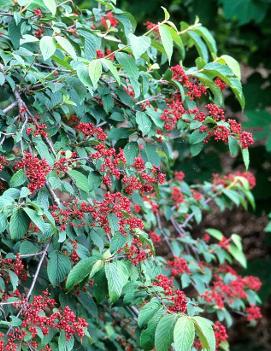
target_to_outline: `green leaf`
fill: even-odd
[[[66,283],[66,289],[70,290],[80,283],[90,274],[92,267],[97,260],[95,257],[89,257],[84,259],[83,259],[79,262],[73,267],[68,275]]]
[[[196,129],[196,130],[192,132],[189,136],[189,143],[192,144],[196,144],[200,143],[206,138],[207,134],[208,133],[202,132],[198,129]]]
[[[162,6],[160,7],[163,9],[165,17],[165,21],[168,21],[170,17],[170,15],[166,8]]]
[[[97,84],[102,74],[102,64],[100,59],[96,59],[91,61],[90,60],[88,67],[89,75],[93,85],[95,89],[97,88]]]
[[[205,231],[213,237],[220,241],[223,237],[222,231],[221,233],[219,230],[218,230],[210,228],[209,228]]]
[[[142,132],[143,136],[148,134],[151,131],[152,123],[148,116],[143,112],[137,111],[136,114],[136,121],[138,125],[140,131]]]
[[[86,192],[88,192],[91,190],[89,184],[88,179],[85,175],[80,172],[76,170],[71,170],[67,172],[69,176],[73,179],[77,187],[82,190]]]
[[[155,333],[155,347],[156,351],[168,351],[173,341],[173,333],[174,327],[177,317],[176,315],[172,314],[167,314],[161,318],[157,326]]]
[[[64,331],[61,331],[59,336],[58,339],[58,351],[70,351],[74,350],[74,337],[70,337],[68,340]]]
[[[1,71],[0,74],[0,86],[2,86],[5,82],[5,77],[3,73]]]
[[[23,169],[21,169],[14,173],[10,180],[10,186],[12,187],[16,187],[20,186],[26,182],[27,178]]]
[[[121,67],[127,75],[133,88],[135,93],[135,97],[138,97],[140,94],[140,84],[138,83],[139,75],[139,70],[136,64],[136,63],[135,59],[131,56],[125,53],[118,52],[115,56]]]
[[[237,140],[234,137],[230,136],[229,135],[228,142],[230,153],[233,157],[236,157],[238,154],[240,147]]]
[[[116,55],[115,55],[117,60],[127,74],[130,80],[137,81],[139,77],[139,71],[135,61],[132,57],[125,53],[116,53]]]
[[[232,234],[231,237],[232,240],[238,249],[241,251],[243,250],[242,245],[242,240],[240,236],[236,234]]]
[[[237,60],[236,60],[232,57],[228,55],[223,55],[219,58],[222,59],[225,63],[232,71],[236,77],[240,80],[241,78],[241,73],[240,66]]]
[[[105,272],[108,284],[108,286],[110,301],[113,303],[118,300],[121,295],[123,287],[125,286],[128,281],[129,276],[129,272],[124,262],[120,261],[116,261],[114,262],[110,262],[105,264]]]
[[[161,306],[161,303],[155,298],[152,299],[152,300],[144,305],[139,312],[138,319],[138,323],[139,327],[142,327],[147,324],[152,317]]]
[[[8,272],[11,284],[12,284],[13,291],[15,291],[17,289],[19,280],[18,277],[13,271],[9,270],[8,271]]]
[[[232,256],[233,256],[235,260],[241,264],[244,268],[247,268],[247,262],[246,257],[243,252],[242,250],[241,250],[236,246],[232,244],[229,247],[229,251]]]
[[[196,316],[192,318],[195,324],[196,331],[201,343],[202,347],[203,348],[207,350],[205,351],[215,351],[216,349],[216,344],[215,335],[212,326],[212,322],[209,320],[205,318],[197,316]]]
[[[109,70],[112,74],[116,80],[119,85],[120,85],[120,77],[118,72],[112,61],[108,59],[101,59],[102,64],[106,67],[105,68]]]
[[[108,220],[109,226],[113,235],[119,230],[119,220],[115,213],[111,213],[107,216]]]
[[[49,10],[52,14],[54,16],[55,16],[57,7],[56,1],[54,0],[43,0],[43,1],[45,5]]]
[[[207,45],[211,54],[215,57],[217,53],[217,50],[216,43],[211,33],[210,32],[206,27],[200,26],[201,27],[197,27],[194,31],[196,32],[203,38]]]
[[[159,321],[165,312],[163,307],[159,307],[161,308],[157,311],[155,313],[151,318],[148,323],[148,325],[146,329],[142,331],[142,332],[140,336],[140,346],[145,350],[152,350],[154,346],[155,340],[155,331]]]
[[[76,68],[78,78],[79,78],[83,85],[87,86],[88,87],[92,87],[92,82],[89,76],[88,66],[83,64],[79,64]]]
[[[11,41],[15,49],[18,49],[20,45],[21,31],[21,26],[16,24],[15,20],[13,19],[9,22],[8,27],[8,34]]]
[[[72,45],[69,40],[64,37],[59,36],[55,36],[55,38],[58,43],[62,48],[64,50],[74,59],[78,58],[77,57],[76,51]]]
[[[59,252],[58,251],[54,251],[50,253],[48,262],[47,267],[47,272],[49,280],[54,287],[60,284],[65,279],[71,268],[71,263],[69,257],[65,256]]]
[[[133,55],[134,55],[135,59],[136,59],[140,58],[143,53],[145,53],[150,46],[151,44],[151,40],[149,37],[145,36],[140,36],[138,37],[131,33],[128,36],[128,42],[131,47]]]
[[[18,240],[22,239],[27,232],[29,225],[30,221],[22,209],[19,209],[14,211],[10,219],[9,225],[9,229],[10,235],[12,240]]]
[[[193,41],[197,50],[199,55],[207,62],[209,57],[208,52],[208,51],[204,42],[201,38],[197,33],[192,31],[188,31],[187,33]]]
[[[244,148],[246,149],[242,149],[242,156],[243,160],[246,170],[248,170],[250,161],[249,155],[249,151],[248,148]]]
[[[42,55],[44,60],[46,60],[50,58],[55,53],[56,49],[56,43],[53,37],[47,36],[43,36],[40,41],[39,44]]]
[[[173,335],[174,343],[174,347],[176,351],[191,351],[192,347],[195,337],[195,329],[193,321],[190,317],[185,316],[181,316],[177,321],[175,325]]]
[[[3,233],[7,227],[7,219],[4,213],[1,212],[0,215],[0,233]]]
[[[39,228],[42,233],[46,233],[48,230],[48,223],[45,223],[43,219],[43,216],[38,214],[36,211],[28,207],[23,208],[23,209],[33,223]]]
[[[102,260],[97,260],[93,266],[89,275],[89,279],[93,278],[95,274],[101,270],[104,266],[104,261]]]
[[[162,24],[159,27],[159,31],[161,39],[162,44],[165,50],[166,54],[168,58],[169,63],[170,63],[173,52],[173,39],[171,33],[170,27],[168,25]]]
[[[124,148],[124,152],[126,160],[129,165],[133,164],[136,157],[138,156],[139,152],[139,148],[137,143],[135,142],[129,142],[131,143],[127,143]]]

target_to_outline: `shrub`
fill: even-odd
[[[216,204],[221,210],[235,206],[254,206],[251,190],[255,184],[254,176],[247,171],[223,175],[215,174],[209,182],[188,184],[182,171],[176,167],[179,156],[188,159],[198,155],[205,146],[225,143],[233,157],[242,152],[245,168],[249,163],[248,147],[253,143],[253,137],[234,119],[226,118],[223,108],[223,97],[230,88],[243,108],[244,103],[238,63],[229,55],[218,56],[215,42],[210,32],[197,21],[193,24],[182,23],[179,30],[170,20],[168,12],[164,9],[164,19],[156,25],[148,21],[146,34],[135,36],[135,21],[131,15],[116,8],[113,1],[100,1],[98,8],[80,11],[71,1],[57,2],[53,0],[2,2],[0,63],[1,103],[1,193],[0,201],[1,257],[1,333],[0,350],[130,350],[135,349],[167,351],[173,343],[175,351],[228,349],[227,330],[233,323],[232,313],[244,315],[252,323],[261,317],[257,292],[262,285],[257,277],[241,276],[231,264],[247,265],[238,234],[224,233],[210,227],[201,233],[194,233],[192,224],[201,222],[203,214]],[[196,67],[186,67],[186,57],[193,57]]]

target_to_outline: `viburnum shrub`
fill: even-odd
[[[146,33],[140,36],[134,34],[136,25],[133,16],[116,8],[114,1],[99,1],[98,8],[80,10],[72,1],[40,0],[1,0],[0,39],[1,130],[0,163],[1,174],[0,223],[1,240],[0,253],[0,350],[10,351],[25,350],[155,350],[159,351],[228,350],[228,329],[234,322],[234,316],[240,315],[252,324],[261,317],[258,294],[261,284],[257,277],[240,275],[240,266],[247,267],[239,235],[208,228],[199,232],[193,231],[193,224],[201,222],[203,214],[216,205],[222,211],[227,208],[254,206],[251,190],[255,185],[255,177],[245,169],[228,174],[216,174],[207,182],[187,183],[185,174],[178,167],[178,157],[186,160],[199,154],[204,147],[215,148],[220,143],[226,144],[233,158],[241,151],[246,169],[249,163],[248,147],[253,143],[253,136],[223,111],[223,99],[232,91],[240,104],[244,105],[238,62],[228,55],[218,56],[215,42],[209,31],[197,21],[191,25],[182,22],[179,29],[170,21],[168,12],[164,9],[164,19],[157,23],[146,22]]]

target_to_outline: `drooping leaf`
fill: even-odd
[[[10,180],[10,186],[13,187],[17,187],[23,184],[24,184],[27,179],[27,178],[23,169],[21,169],[14,173]]]
[[[101,60],[97,59],[90,61],[88,66],[89,74],[91,80],[94,88],[96,89],[97,88],[97,84],[101,77],[102,73],[102,65]]]
[[[150,46],[151,44],[151,40],[149,37],[145,36],[140,36],[138,37],[131,33],[128,36],[128,40],[129,44],[131,47],[133,54],[135,58],[136,59],[140,58],[143,53],[145,53]]]
[[[53,37],[47,36],[43,36],[40,41],[39,44],[42,55],[44,60],[46,60],[53,56],[56,50],[56,43]]]
[[[55,16],[57,8],[56,0],[41,0],[43,1],[45,5],[49,10],[52,14],[54,16]]]
[[[138,127],[141,131],[143,135],[143,136],[148,134],[151,131],[152,123],[148,116],[143,112],[138,111],[137,113],[136,111],[136,121],[138,125]]]
[[[73,289],[75,286],[79,284],[90,274],[92,267],[96,261],[96,257],[88,257],[80,261],[73,267],[68,275],[66,283],[66,289],[69,290]]]
[[[157,299],[155,298],[154,298],[149,302],[147,303],[140,309],[138,317],[138,323],[139,327],[142,327],[147,324],[149,320],[161,306],[161,305]]]
[[[120,85],[120,77],[118,72],[115,66],[111,60],[107,59],[101,59],[102,64],[110,71],[116,80],[119,85]]]
[[[71,170],[69,171],[68,172],[69,176],[73,179],[77,187],[82,190],[86,192],[88,192],[91,190],[89,185],[88,178],[82,173],[76,170]]]
[[[198,337],[199,337],[202,347],[208,351],[215,351],[216,349],[216,344],[215,335],[212,326],[212,322],[209,320],[205,318],[198,316],[194,316],[193,319]]]
[[[16,209],[13,213],[10,219],[9,225],[9,229],[10,235],[12,240],[19,240],[23,238],[27,231],[29,226],[30,221],[28,217],[24,212],[22,209]]]
[[[105,272],[108,284],[109,296],[111,302],[113,303],[117,301],[121,295],[123,287],[125,286],[128,281],[129,276],[129,272],[125,264],[121,261],[114,261],[105,264]]]
[[[176,322],[177,318],[177,315],[173,314],[167,314],[161,318],[157,326],[155,333],[155,347],[156,351],[168,351],[173,341],[173,334],[174,326]]]
[[[195,329],[193,321],[190,317],[185,316],[181,316],[177,321],[175,325],[173,335],[174,343],[174,347],[176,351],[191,351],[192,347],[195,337]]]
[[[60,284],[65,279],[71,268],[71,263],[69,257],[64,255],[57,251],[54,251],[50,253],[47,267],[47,271],[48,277],[51,283],[54,287]]]
[[[169,63],[170,63],[173,52],[173,39],[171,34],[171,30],[169,26],[165,24],[163,24],[159,26],[159,31],[163,47],[164,47],[166,54],[168,58]]]
[[[64,37],[60,36],[55,36],[55,38],[58,43],[62,48],[63,49],[74,59],[78,58],[75,50],[73,46],[70,42],[69,40]]]

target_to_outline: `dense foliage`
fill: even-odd
[[[1,255],[0,350],[148,350],[167,351],[173,346],[175,351],[204,350],[228,350],[227,328],[232,326],[234,314],[240,314],[252,324],[261,317],[258,293],[261,286],[259,279],[252,276],[241,276],[232,265],[247,267],[241,241],[237,233],[223,233],[213,227],[195,235],[191,234],[192,224],[201,222],[203,214],[214,203],[221,211],[236,206],[255,207],[251,190],[255,185],[255,178],[247,169],[249,165],[248,147],[253,144],[253,137],[234,119],[225,115],[223,107],[225,96],[232,92],[242,108],[244,104],[239,65],[231,56],[218,54],[215,41],[210,32],[197,20],[191,25],[183,21],[178,29],[170,20],[168,12],[164,9],[164,18],[156,24],[148,22],[145,35],[135,35],[136,23],[130,14],[115,7],[114,1],[100,1],[97,8],[81,10],[70,1],[58,2],[54,0],[1,1],[0,69],[1,99],[1,192],[0,203]],[[242,155],[246,170],[227,174],[215,174],[206,182],[188,182],[177,160],[188,161],[210,146],[226,145],[232,157]],[[170,64],[177,58],[178,64]]]

